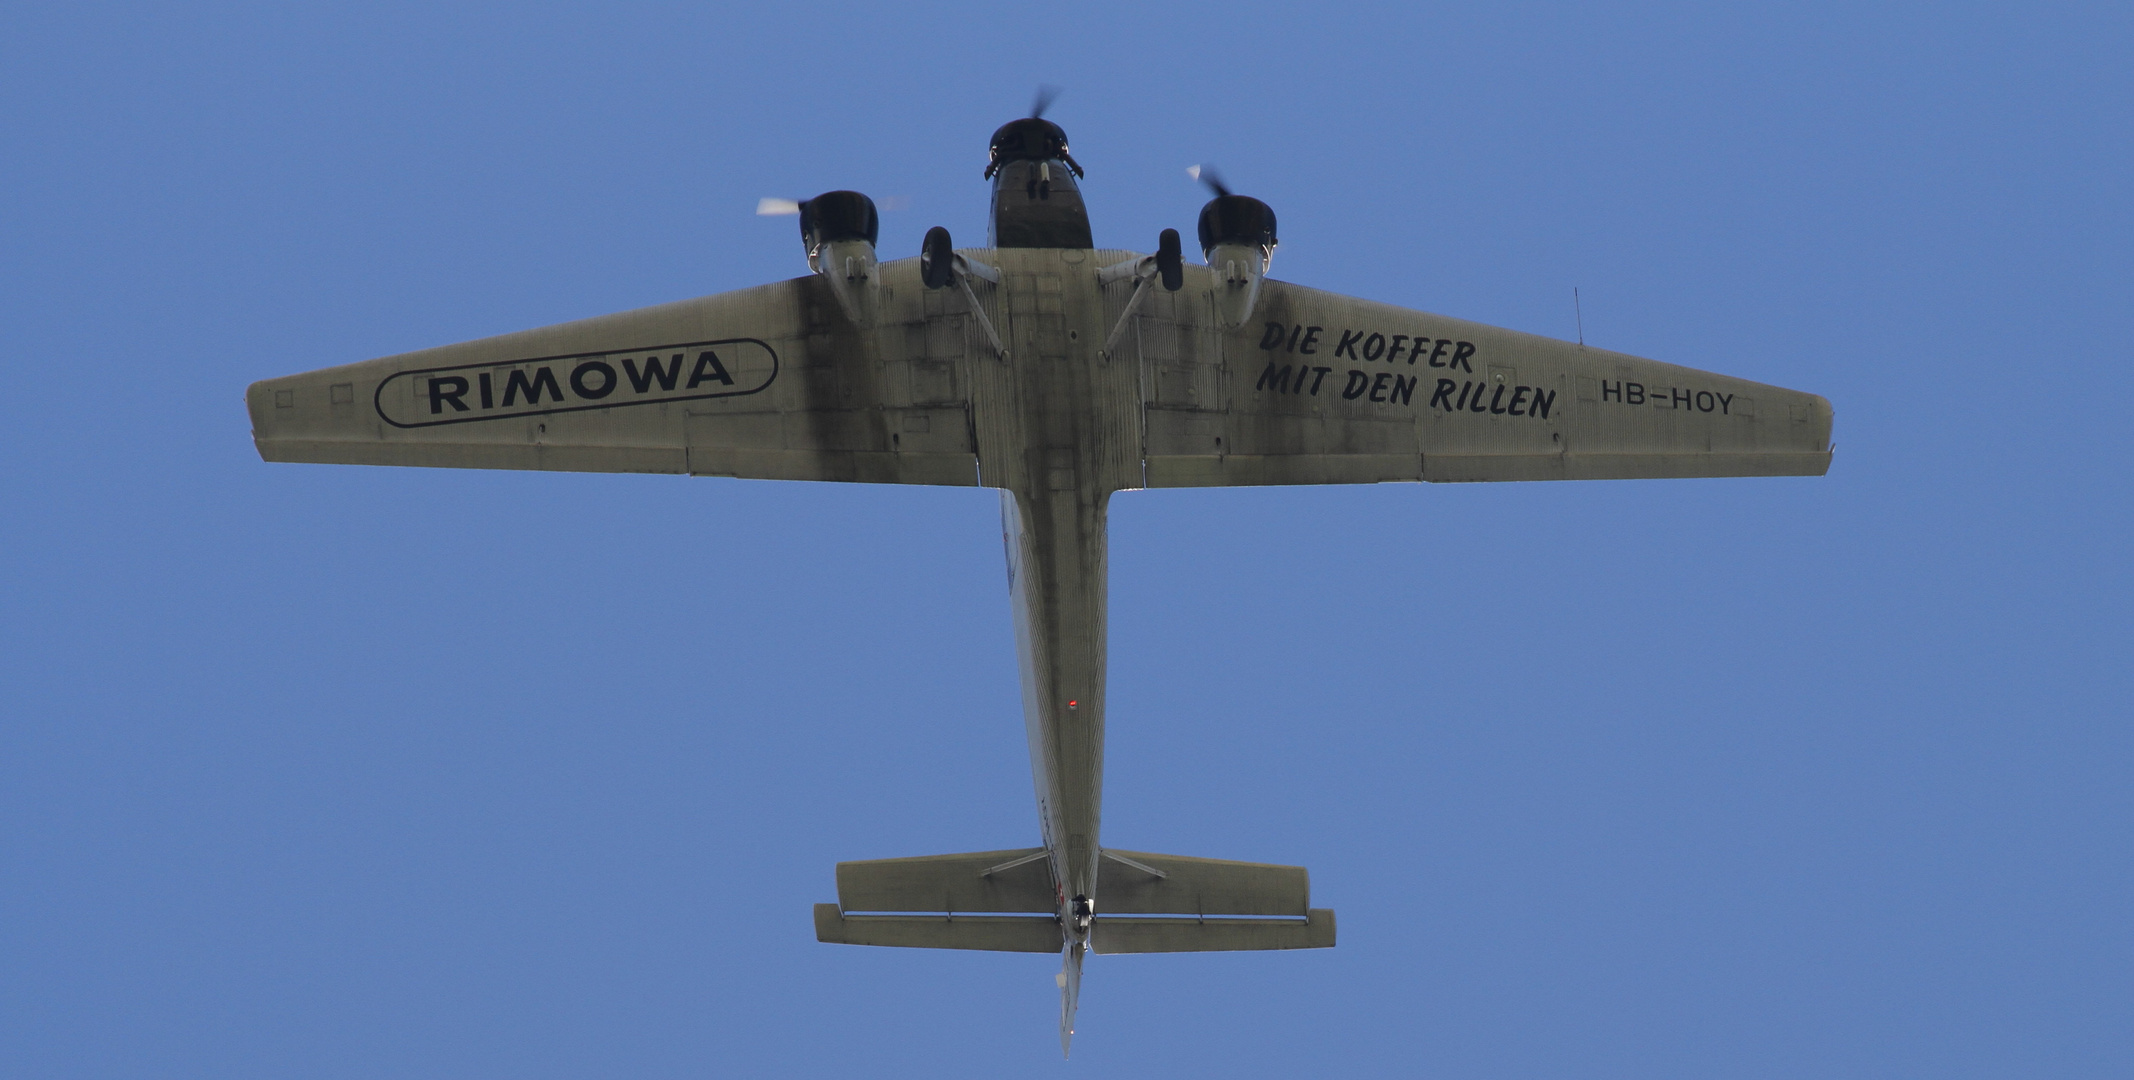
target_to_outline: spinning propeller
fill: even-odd
[[[1222,181],[1213,167],[1199,164],[1187,167],[1186,173],[1192,178],[1206,185],[1219,197],[1227,197],[1233,194]]]
[[[755,212],[757,216],[789,216],[801,214],[803,200],[773,197],[760,198]],[[908,209],[911,203],[910,198],[905,196],[888,196],[876,201],[879,210],[894,212]]]
[[[1033,119],[1042,119],[1045,113],[1061,92],[1061,87],[1048,84],[1040,84],[1036,90],[1029,116]]]

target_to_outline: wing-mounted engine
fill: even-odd
[[[1196,167],[1193,174],[1216,192],[1199,215],[1198,234],[1206,261],[1216,281],[1217,314],[1223,329],[1234,330],[1249,323],[1260,291],[1260,283],[1271,264],[1272,253],[1278,242],[1275,214],[1267,204],[1255,198],[1231,193],[1211,171]]]
[[[880,223],[874,201],[856,191],[831,191],[799,204],[800,225],[810,269],[823,276],[848,317],[858,326],[872,326],[879,290],[876,249]]]

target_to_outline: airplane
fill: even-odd
[[[1331,948],[1335,914],[1313,906],[1305,868],[1121,850],[1100,844],[1106,665],[1107,505],[1115,491],[1205,486],[1825,475],[1831,460],[1832,406],[1820,396],[1299,286],[1267,276],[1278,240],[1273,208],[1197,172],[1215,191],[1197,219],[1202,264],[1186,264],[1178,231],[1162,229],[1153,253],[1097,248],[1066,132],[1044,116],[1039,106],[993,133],[983,177],[992,183],[987,246],[959,249],[945,228],[930,229],[916,258],[880,259],[876,203],[843,189],[795,203],[809,274],[772,284],[256,382],[246,395],[256,446],[264,461],[674,474],[710,477],[991,487],[998,489],[1040,844],[1019,849],[838,863],[837,902],[815,905],[817,939],[842,944],[1060,953],[1060,1046],[1069,1052],[1086,954]]]

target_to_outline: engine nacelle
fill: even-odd
[[[874,202],[867,196],[856,191],[831,191],[799,204],[799,224],[810,269],[820,273],[825,271],[820,257],[826,245],[858,241],[864,242],[870,252],[878,242],[879,218]]]
[[[1222,194],[1206,203],[1199,217],[1199,237],[1210,272],[1215,277],[1218,317],[1225,329],[1237,329],[1250,322],[1261,280],[1271,264],[1272,251],[1278,243],[1275,214],[1267,204],[1247,196]]]
[[[1075,177],[1083,177],[1084,171],[1072,158],[1066,134],[1058,124],[1035,117],[1010,121],[996,130],[989,144],[989,162],[983,177],[990,180],[1006,164],[1016,161],[1043,162],[1055,160],[1063,162]]]
[[[1246,196],[1224,194],[1210,200],[1200,213],[1198,229],[1200,242],[1205,256],[1211,257],[1217,246],[1243,246],[1257,251],[1260,272],[1264,273],[1271,262],[1271,254],[1278,242],[1275,214],[1265,202]]]
[[[876,249],[880,220],[873,200],[856,191],[832,191],[800,203],[800,226],[810,269],[825,277],[840,306],[856,325],[872,325],[878,286]]]

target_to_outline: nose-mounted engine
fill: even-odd
[[[879,232],[879,219],[875,204],[867,195],[853,191],[831,191],[799,204],[800,227],[810,268],[826,279],[839,303],[854,323],[865,326],[872,323],[878,289],[876,246]]]
[[[1226,329],[1236,329],[1250,321],[1261,281],[1271,264],[1272,253],[1277,244],[1276,216],[1270,207],[1261,200],[1231,193],[1210,170],[1196,169],[1194,174],[1217,193],[1200,212],[1198,227],[1199,238],[1207,264],[1217,283],[1218,314]]]
[[[990,245],[995,247],[1088,249],[1094,246],[1087,214],[1077,183],[1085,171],[1072,157],[1064,129],[1040,116],[1050,97],[1041,96],[1031,116],[1002,125],[992,136],[984,177],[994,180]]]
[[[996,130],[989,145],[989,163],[983,175],[989,180],[1009,161],[1061,161],[1077,179],[1085,172],[1072,158],[1065,132],[1059,125],[1034,116],[1013,121]]]

